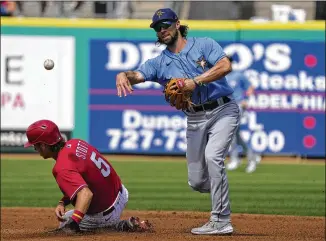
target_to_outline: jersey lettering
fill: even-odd
[[[88,150],[88,148],[85,144],[80,141],[79,141],[76,148],[76,153],[75,153],[77,157],[82,158],[84,161],[86,158],[86,157]]]
[[[100,157],[96,158],[96,153],[94,152],[92,152],[90,159],[94,162],[97,167],[97,168],[101,170],[101,175],[102,173],[103,177],[108,177],[110,174],[110,167],[108,163]]]

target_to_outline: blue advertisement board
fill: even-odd
[[[255,151],[266,154],[290,154],[316,156],[325,156],[325,46],[324,42],[283,41],[285,42],[259,41],[229,42],[219,42],[227,54],[231,54],[234,58],[233,71],[243,71],[255,88],[255,94],[249,98],[249,108],[244,114],[241,121],[241,133],[245,141],[249,143]],[[171,107],[165,102],[162,92],[162,87],[156,83],[148,82],[134,86],[134,92],[129,97],[117,97],[115,78],[118,72],[135,69],[143,62],[158,55],[164,47],[156,46],[154,41],[124,41],[104,39],[94,39],[89,42],[90,57],[89,96],[89,141],[101,151],[107,153],[178,154],[184,154],[186,149],[186,114]]]

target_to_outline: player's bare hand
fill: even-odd
[[[128,91],[130,95],[133,91],[132,85],[131,85],[129,80],[124,72],[121,72],[116,76],[116,80],[117,94],[120,98],[122,95],[127,96],[127,93]]]
[[[192,92],[196,87],[196,86],[195,82],[191,79],[185,79],[185,87],[182,89],[186,92]]]
[[[57,216],[58,221],[62,222],[65,221],[64,218],[65,212],[65,208],[63,204],[58,204],[55,210],[56,218]]]

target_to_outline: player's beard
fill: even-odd
[[[172,46],[177,42],[178,38],[178,31],[176,28],[173,33],[171,35],[171,39],[169,41],[165,42],[162,37],[159,37],[158,40],[159,43],[167,45],[167,47],[171,47]]]

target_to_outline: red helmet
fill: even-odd
[[[53,145],[57,143],[63,139],[57,125],[53,122],[49,120],[40,120],[35,122],[28,127],[26,131],[26,135],[29,142],[25,143],[24,147],[29,147],[35,144],[39,143],[43,143],[49,145]]]

